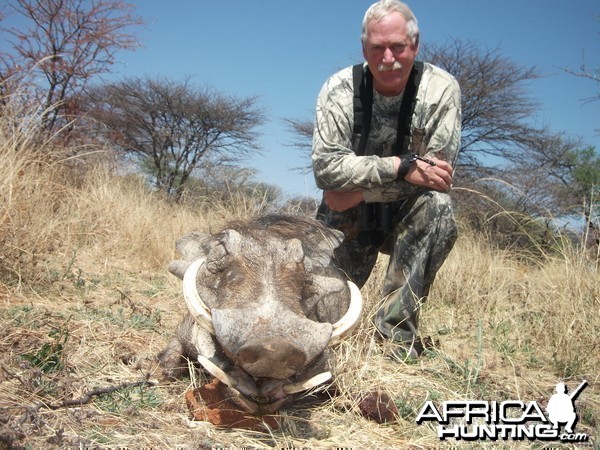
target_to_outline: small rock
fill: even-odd
[[[228,398],[226,390],[228,387],[217,379],[215,379],[211,382],[200,387],[186,392],[185,397],[186,404],[193,416],[194,420],[207,421],[218,427],[229,428],[238,428],[254,430],[265,430],[265,423],[270,429],[275,430],[279,427],[276,417],[272,415],[254,416],[243,410]]]
[[[391,397],[385,393],[376,391],[368,393],[365,397],[363,397],[359,404],[359,408],[363,416],[378,423],[383,423],[395,421],[399,414],[397,407]]]

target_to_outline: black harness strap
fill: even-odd
[[[354,114],[353,139],[360,139],[357,149],[357,155],[364,156],[367,141],[369,133],[372,115],[373,93],[373,77],[367,65],[365,70],[363,64],[358,64],[353,66],[353,83],[354,89],[353,104]]]
[[[416,95],[423,71],[423,63],[415,61],[405,88],[398,117],[397,134],[393,153],[396,155],[407,153],[407,149],[404,144],[408,145],[412,118],[416,104]]]

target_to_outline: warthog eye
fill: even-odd
[[[272,401],[271,397],[267,396],[252,395],[250,396],[253,401],[258,404],[267,404],[272,403]]]

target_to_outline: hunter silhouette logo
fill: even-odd
[[[426,401],[417,416],[416,423],[420,424],[427,421],[437,422],[437,432],[440,440],[452,439],[472,441],[477,440],[542,440],[546,441],[559,440],[563,442],[586,442],[590,438],[584,433],[575,433],[574,428],[578,419],[575,407],[575,401],[589,382],[585,380],[571,393],[567,393],[567,386],[561,382],[556,385],[555,393],[549,398],[545,413],[535,400],[527,403],[519,400],[495,401],[445,401],[437,408],[432,401]],[[565,425],[561,434],[561,424]]]
[[[585,379],[572,394],[567,394],[567,389],[565,384],[561,382],[556,385],[556,392],[550,399],[547,407],[548,417],[553,425],[553,429],[559,429],[559,423],[566,423],[565,430],[566,433],[572,434],[574,425],[577,421],[577,415],[575,411],[575,401],[581,392],[587,385],[587,381]]]

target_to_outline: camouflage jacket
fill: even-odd
[[[313,138],[312,163],[317,186],[323,190],[363,191],[366,202],[386,202],[400,200],[422,189],[403,180],[397,180],[393,165],[392,148],[396,138],[397,117],[403,94],[396,97],[384,97],[374,91],[371,127],[364,157],[355,154],[358,141],[353,135],[353,90],[352,67],[348,67],[333,75],[325,82],[318,97]],[[408,154],[431,155],[447,161],[454,167],[459,148],[461,116],[461,97],[458,82],[449,74],[436,66],[426,63],[417,94],[415,110],[412,119],[410,141],[408,145]]]

